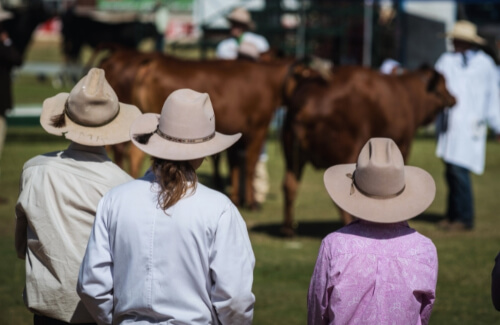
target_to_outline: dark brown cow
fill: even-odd
[[[354,163],[363,145],[372,137],[391,137],[398,145],[405,159],[408,157],[412,140],[418,128],[431,122],[443,108],[454,105],[455,100],[446,88],[443,76],[432,69],[425,68],[398,76],[382,75],[376,71],[360,67],[340,67],[334,69],[331,81],[327,82],[320,78],[301,78],[289,99],[288,111],[284,126],[283,135],[286,169],[283,185],[285,199],[283,231],[285,235],[293,235],[293,206],[304,165],[309,161],[316,168],[326,168],[335,164]],[[344,224],[350,222],[350,216],[342,212]]]
[[[172,57],[162,56],[155,58],[140,68],[137,74],[133,88],[133,103],[146,112],[160,113],[165,100],[170,93],[177,89],[188,88],[209,94],[216,114],[216,128],[218,132],[227,134],[242,133],[242,139],[227,151],[232,189],[230,197],[237,204],[243,204],[251,208],[256,207],[251,186],[257,160],[265,140],[270,122],[275,111],[282,104],[284,84],[293,63],[260,63],[244,61],[222,61],[218,60],[204,61],[194,61],[182,60]],[[132,176],[137,176],[143,157],[143,153],[132,146],[130,150],[131,160],[131,172]],[[241,170],[240,161],[244,161],[244,168],[243,172],[245,195],[244,202],[240,202],[239,195],[240,187],[239,183]]]

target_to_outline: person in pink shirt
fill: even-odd
[[[435,194],[435,183],[430,174],[419,168],[405,165],[401,153],[393,140],[386,138],[372,138],[362,148],[356,164],[336,165],[327,169],[324,175],[325,186],[330,196],[337,205],[357,218],[354,222],[328,235],[322,242],[308,293],[308,324],[427,324],[434,304],[438,270],[437,250],[431,240],[409,227],[407,221],[423,212],[433,201]]]

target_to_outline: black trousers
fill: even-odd
[[[38,315],[34,314],[34,325],[67,325],[71,323],[69,323],[65,322],[52,318],[40,315]],[[82,323],[84,324],[79,324],[82,325],[97,325],[97,323]]]

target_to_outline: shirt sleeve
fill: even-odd
[[[28,198],[28,189],[24,190],[23,181],[23,176],[21,176],[20,185],[20,192],[18,200],[16,205],[15,212],[16,216],[15,237],[15,247],[17,254],[18,258],[22,259],[26,259],[27,245],[27,231],[28,223],[26,214],[24,206],[27,202]]]
[[[109,212],[107,206],[106,195],[99,203],[95,220],[83,260],[80,269],[77,286],[77,291],[83,303],[99,325],[106,324],[112,324],[113,304],[113,276],[112,272],[113,262],[109,241],[109,237],[107,221]]]
[[[219,219],[212,249],[210,256],[210,266],[212,282],[211,295],[212,304],[217,312],[218,317],[221,324],[239,324],[243,325],[252,323],[255,298],[252,292],[253,274],[255,260],[245,222],[234,205],[230,203]]]
[[[428,263],[425,264],[429,269],[428,276],[426,276],[427,280],[425,283],[426,288],[425,293],[422,293],[421,309],[420,314],[421,320],[421,324],[425,325],[429,323],[430,318],[436,296],[436,289],[438,273],[438,262],[437,251],[434,245],[435,244],[431,244],[428,256]]]
[[[330,303],[329,294],[327,294],[333,290],[333,286],[330,285],[329,276],[329,269],[330,263],[328,255],[327,246],[323,240],[321,245],[309,288],[307,301],[308,311],[308,325],[320,325],[329,323],[328,308]]]

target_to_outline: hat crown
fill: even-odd
[[[359,154],[354,177],[355,186],[366,195],[381,198],[397,196],[405,187],[405,174],[404,161],[400,150],[392,139],[384,138],[371,138],[365,145]]]
[[[78,124],[91,127],[104,125],[110,122],[118,115],[120,106],[117,95],[116,94],[105,78],[105,74],[104,70],[96,68],[92,68],[85,77],[78,82],[71,91],[67,100],[66,111],[71,120]]]
[[[234,9],[233,9],[229,15],[228,14],[227,19],[235,21],[240,23],[247,24],[251,24],[252,20],[251,16],[249,12],[246,8],[242,7],[238,7]]]
[[[206,138],[212,136],[215,132],[215,115],[208,93],[200,93],[190,89],[180,89],[175,91],[168,97],[163,106],[159,120],[159,130],[167,136],[181,140],[197,140]]]

